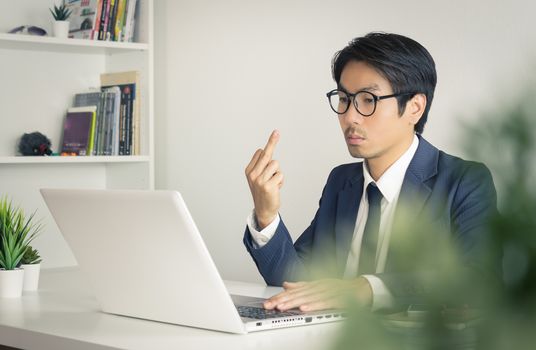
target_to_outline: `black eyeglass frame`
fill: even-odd
[[[338,89],[334,89],[326,93],[330,107],[336,114],[341,115],[346,113],[349,109],[351,103],[348,103],[346,109],[342,112],[338,112],[332,105],[331,100],[331,96],[339,93],[337,92],[342,92],[346,94],[350,98],[353,100],[353,104],[357,112],[363,116],[368,117],[374,114],[377,106],[377,102],[384,99],[401,96],[408,95],[414,95],[419,92],[406,92],[394,94],[379,96],[369,91],[365,90],[360,90],[353,94],[347,92],[343,90]],[[369,114],[363,114],[359,109],[355,97],[361,93],[365,93],[369,94],[373,97],[374,103],[373,111]]]

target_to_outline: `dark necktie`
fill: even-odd
[[[362,239],[359,262],[359,269],[358,267],[359,274],[370,274],[375,273],[375,261],[378,242],[381,210],[381,200],[383,197],[377,186],[373,183],[370,183],[367,187],[367,194],[369,207],[367,219]]]

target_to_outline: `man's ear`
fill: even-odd
[[[405,112],[406,115],[410,124],[415,125],[418,123],[424,112],[427,104],[426,94],[419,93],[414,96],[407,102]]]

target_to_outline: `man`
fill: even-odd
[[[428,117],[436,83],[435,63],[427,50],[414,40],[397,34],[372,33],[355,39],[334,56],[331,72],[338,87],[327,94],[332,109],[337,115],[350,154],[365,161],[335,167],[329,176],[321,197],[318,210],[311,224],[294,243],[278,213],[280,204],[279,192],[283,184],[283,177],[277,161],[271,158],[280,135],[277,130],[272,133],[265,148],[257,150],[245,170],[255,207],[249,219],[243,241],[266,282],[272,285],[282,285],[285,291],[265,301],[265,308],[284,310],[298,307],[303,311],[342,307],[341,295],[350,294],[363,304],[376,309],[386,309],[418,301],[425,288],[419,281],[417,272],[429,268],[400,261],[411,260],[411,256],[401,256],[392,242],[403,240],[420,240],[410,234],[426,221],[437,227],[437,232],[427,232],[428,237],[439,242],[440,228],[446,231],[459,250],[463,264],[469,267],[479,266],[480,252],[486,241],[486,221],[496,210],[496,193],[490,172],[483,164],[465,161],[438,150],[421,136]],[[403,204],[410,208],[408,221],[416,224],[406,237],[397,231],[402,219],[397,216]],[[318,277],[313,271],[314,266],[324,266],[322,279],[307,281]]]

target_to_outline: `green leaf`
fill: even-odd
[[[22,208],[13,206],[11,202],[4,196],[0,201],[0,266],[9,270],[14,269],[20,264],[29,245],[41,230],[43,226],[39,223],[34,223],[35,211],[27,219]],[[32,257],[33,262],[41,260],[36,250]]]

